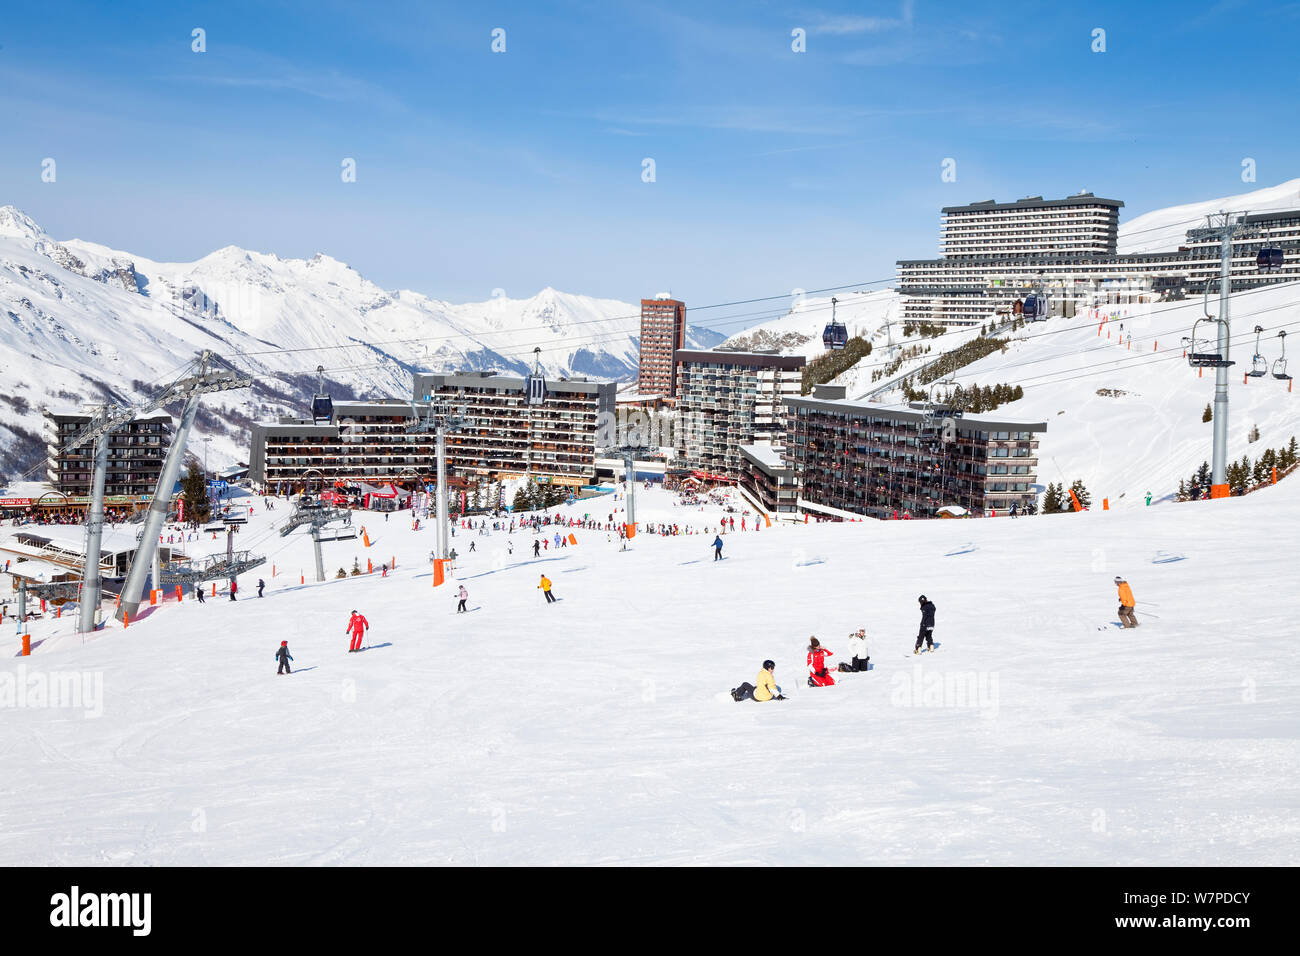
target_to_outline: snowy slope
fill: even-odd
[[[345,264],[321,254],[304,261],[227,247],[193,263],[160,263],[84,241],[56,242],[17,209],[0,209],[0,318],[6,330],[0,345],[0,443],[0,472],[16,472],[36,461],[41,405],[66,407],[84,400],[136,399],[148,393],[146,386],[188,361],[199,348],[209,347],[257,374],[265,386],[253,395],[235,394],[211,399],[209,407],[234,411],[200,420],[191,447],[210,435],[212,464],[246,459],[248,421],[269,414],[300,410],[320,364],[339,395],[408,395],[411,369],[492,368],[520,373],[531,367],[537,346],[547,375],[625,379],[635,374],[640,307],[625,302],[567,294],[548,288],[528,299],[494,298],[486,302],[455,305],[409,291],[389,292],[374,285]],[[721,338],[708,330],[691,328],[691,345],[708,346]]]
[[[49,636],[63,622],[35,621],[36,652],[22,661],[10,630],[0,668],[0,691],[84,676],[93,693],[74,707],[5,704],[0,743],[8,767],[0,809],[0,864],[891,864],[1288,865],[1300,850],[1294,782],[1300,772],[1300,651],[1293,637],[1300,593],[1277,584],[1276,569],[1290,564],[1290,540],[1258,531],[1300,522],[1300,479],[1230,501],[1027,519],[796,525],[726,536],[725,561],[712,563],[708,534],[667,539],[641,534],[625,554],[602,533],[576,531],[579,545],[533,559],[524,534],[507,557],[503,534],[456,540],[471,613],[457,617],[451,588],[432,590],[426,558],[434,532],[370,517],[371,550],[353,542],[326,544],[326,568],[398,558],[394,574],[298,585],[312,558],[305,534],[279,539],[260,506],[236,544],[265,551],[276,566],[241,578],[240,600],[165,605],[123,631],[114,625],[88,642]],[[844,634],[865,625],[874,669],[816,691],[804,686],[804,644],[813,633],[842,656]],[[787,702],[734,704],[726,693],[771,656]],[[938,604],[935,656],[911,655],[921,591]],[[708,524],[717,514],[675,508],[658,492],[638,496],[642,517]],[[1141,629],[1127,634],[1113,629],[1116,573],[1133,583]],[[368,616],[370,651],[348,655],[342,627],[354,607]],[[288,638],[296,673],[276,677],[272,653]],[[536,586],[541,571],[553,579],[559,603],[545,607]],[[619,506],[606,497],[570,508],[605,516]],[[259,572],[269,584],[265,599],[253,597]]]
[[[1300,179],[1294,179],[1272,187],[1268,187],[1241,194],[1161,209],[1134,218],[1120,225],[1118,235],[1118,250],[1122,255],[1173,250],[1186,243],[1186,230],[1204,224],[1206,215],[1223,211],[1256,213],[1300,208]]]

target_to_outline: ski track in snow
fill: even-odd
[[[289,510],[258,511],[236,540],[277,563],[242,577],[239,601],[169,604],[123,631],[114,625],[82,645],[68,618],[31,625],[44,643],[30,659],[3,656],[0,675],[54,671],[103,675],[103,716],[49,707],[0,707],[0,751],[8,768],[0,801],[0,864],[305,865],[430,864],[1288,864],[1300,848],[1295,789],[1300,702],[1295,634],[1300,595],[1280,581],[1291,560],[1287,540],[1251,531],[1292,526],[1300,515],[1300,481],[1241,499],[1037,518],[796,525],[725,535],[727,562],[711,562],[712,534],[666,539],[642,533],[625,553],[602,532],[575,531],[579,545],[534,562],[530,535],[514,534],[515,557],[503,560],[506,534],[492,533],[456,570],[477,613],[455,616],[454,585],[433,594],[426,562],[434,532],[390,521],[380,557],[397,556],[394,572],[299,586],[299,570],[313,566],[306,534],[280,539],[271,524]],[[865,625],[874,666],[870,674],[838,674],[836,687],[808,689],[803,647],[814,633],[843,660],[846,634]],[[725,691],[753,676],[770,655],[788,702],[735,704]],[[642,519],[716,524],[718,511],[677,508],[658,490],[638,495]],[[922,591],[936,601],[938,654],[912,657]],[[1113,629],[1116,572],[1133,582],[1141,628]],[[370,653],[347,655],[343,626],[353,606],[370,618]],[[379,553],[347,540],[325,544],[327,570]],[[277,677],[272,653],[287,638],[296,673]],[[562,510],[604,516],[618,505],[603,497]],[[562,603],[546,606],[535,586],[545,568]],[[252,597],[258,575],[268,581],[266,598]],[[1159,550],[1186,560],[1152,565]],[[942,558],[960,549],[960,575]]]

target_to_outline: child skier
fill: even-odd
[[[287,641],[282,641],[281,645],[274,657],[279,661],[278,676],[287,673],[291,673],[291,668],[289,662],[293,660],[288,647]]]
[[[367,619],[354,609],[345,630],[351,637],[349,652],[358,652],[361,648],[364,633],[369,627]]]
[[[466,612],[466,604],[468,596],[467,589],[462,585],[461,585],[458,592],[459,602],[457,610],[457,613],[462,613]]]
[[[826,658],[834,653],[822,647],[817,637],[811,637],[807,654],[807,663],[809,670],[808,684],[812,687],[823,686],[833,686],[835,682],[826,666]]]

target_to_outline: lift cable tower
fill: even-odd
[[[335,522],[350,526],[352,514],[349,509],[325,505],[319,498],[314,501],[304,494],[299,499],[294,512],[280,528],[280,536],[285,537],[298,527],[308,524],[313,542],[317,582],[324,582],[325,575],[321,545],[321,532],[326,526]]]
[[[121,594],[116,615],[119,620],[134,616],[140,605],[146,579],[152,568],[157,551],[159,534],[168,512],[172,490],[185,455],[189,435],[203,394],[246,388],[252,386],[252,377],[235,370],[209,350],[204,350],[183,370],[182,377],[174,381],[148,402],[123,413],[125,420],[179,401],[184,401],[180,422],[166,457],[140,533],[140,542],[132,559]],[[102,494],[98,506],[102,521]],[[96,487],[102,491],[102,482],[96,481]],[[225,367],[214,367],[219,360]]]
[[[447,491],[446,436],[450,432],[459,431],[464,425],[464,408],[454,411],[444,402],[431,399],[424,406],[424,414],[422,418],[417,403],[411,403],[415,422],[407,430],[408,434],[433,432],[436,437],[436,545],[435,558],[441,562],[448,558],[449,534],[449,519]]]

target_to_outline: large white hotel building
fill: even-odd
[[[956,326],[983,324],[993,313],[1006,313],[1038,286],[1050,295],[1054,314],[1071,315],[1096,303],[1145,301],[1200,293],[1207,279],[1219,275],[1220,241],[1202,225],[1186,230],[1186,241],[1174,250],[1121,255],[1117,251],[1119,209],[1124,203],[1086,193],[1049,201],[1037,196],[1003,204],[991,200],[941,209],[940,259],[897,261],[898,281],[904,319]],[[1232,289],[1300,279],[1300,208],[1246,216],[1244,234],[1233,242]],[[1263,246],[1284,249],[1283,267],[1264,274],[1256,269],[1255,256]]]

